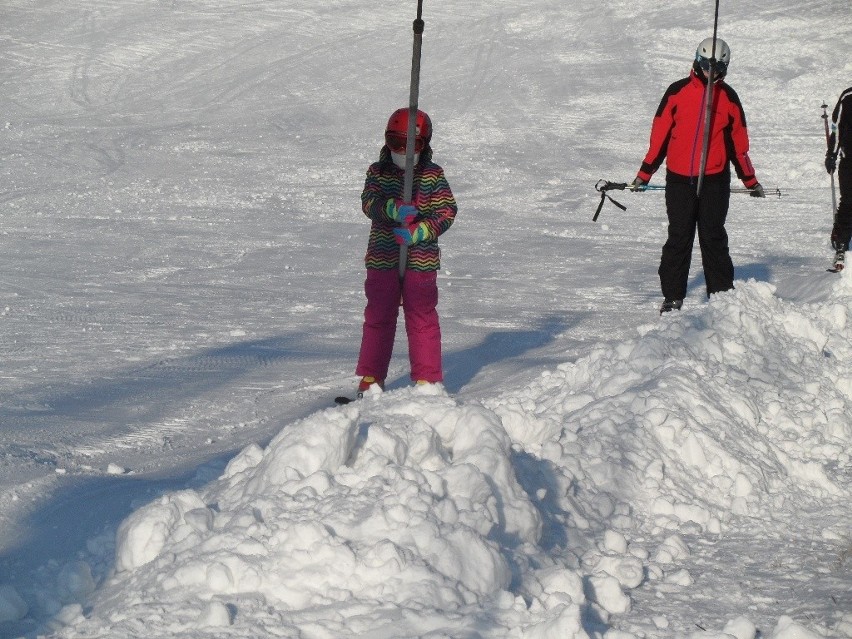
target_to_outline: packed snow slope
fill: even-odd
[[[828,274],[831,184],[822,166],[825,144],[821,107],[852,83],[852,63],[842,56],[850,12],[847,0],[759,3],[721,0],[718,32],[734,50],[729,79],[745,106],[759,180],[784,195],[761,200],[734,194],[728,223],[737,289],[707,299],[697,255],[683,312],[658,317],[657,263],[665,233],[662,193],[619,193],[594,224],[597,179],[631,180],[645,152],[651,119],[666,86],[687,73],[696,44],[712,33],[713,3],[681,0],[649,5],[613,0],[588,5],[547,0],[425,3],[420,103],[436,123],[433,147],[460,204],[457,222],[442,239],[441,312],[446,374],[444,388],[411,388],[401,330],[387,390],[345,407],[330,407],[333,396],[352,391],[363,307],[363,258],[368,226],[358,202],[366,168],[378,155],[386,117],[408,101],[414,2],[178,0],[6,0],[0,17],[0,638],[278,637],[320,638],[803,639],[852,636],[852,272]]]

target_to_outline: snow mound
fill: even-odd
[[[187,624],[196,618],[226,617],[210,613],[209,600],[250,593],[283,614],[334,606],[365,610],[377,605],[412,610],[454,610],[492,600],[512,610],[516,597],[507,593],[516,571],[508,548],[538,545],[542,530],[541,515],[517,480],[513,465],[512,443],[495,414],[479,406],[460,406],[444,394],[436,397],[413,390],[397,393],[393,402],[380,407],[381,395],[352,407],[323,411],[285,428],[264,450],[251,445],[231,461],[221,478],[202,493],[188,490],[164,496],[127,517],[117,534],[115,586],[132,583],[152,597],[165,601],[188,600],[187,613],[173,612]],[[566,615],[576,622],[583,597],[579,576],[559,605],[578,600]],[[121,627],[121,619],[114,617],[109,622]]]
[[[109,628],[111,637],[167,636],[199,627],[229,627],[230,636],[338,637],[345,636],[503,636],[587,638],[633,608],[633,591],[653,582],[665,593],[688,589],[695,579],[684,566],[690,559],[689,535],[713,538],[737,515],[769,517],[789,495],[801,501],[843,498],[852,429],[847,419],[852,399],[848,362],[852,348],[843,333],[852,312],[849,291],[841,287],[824,303],[797,307],[779,300],[769,284],[750,281],[694,310],[671,314],[630,341],[595,346],[585,357],[547,372],[527,387],[482,403],[462,404],[442,393],[424,393],[415,388],[375,395],[345,407],[325,410],[283,428],[267,447],[250,446],[233,458],[220,478],[203,489],[168,494],[132,513],[117,531],[115,570],[87,619],[76,617],[75,629]],[[715,636],[754,637],[754,624],[739,616]],[[772,637],[811,637],[810,631],[782,617]],[[606,636],[630,639],[638,635],[613,629]],[[669,621],[659,616],[652,622],[663,629]]]
[[[848,442],[852,436],[852,423],[849,419],[852,345],[846,332],[852,310],[848,288],[839,287],[823,305],[791,305],[775,297],[772,285],[749,280],[728,293],[715,295],[704,308],[667,315],[636,340],[598,346],[587,357],[545,373],[524,391],[509,394],[487,403],[501,418],[510,435],[528,451],[551,461],[582,491],[629,503],[634,511],[650,513],[657,526],[674,529],[691,522],[701,530],[719,532],[721,522],[731,515],[767,515],[791,494],[804,500],[843,496],[842,472],[829,473],[825,461],[835,459],[841,468],[850,465]]]

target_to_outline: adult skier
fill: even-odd
[[[455,199],[441,167],[432,160],[432,121],[425,112],[417,110],[412,203],[403,202],[409,108],[401,108],[390,115],[385,132],[385,143],[380,152],[379,161],[369,166],[361,198],[363,213],[372,220],[365,262],[367,272],[365,285],[366,301],[361,347],[356,372],[361,378],[358,388],[359,396],[373,386],[384,387],[392,353],[401,299],[408,341],[411,379],[416,383],[436,383],[442,381],[441,335],[437,310],[438,295],[437,272],[440,266],[438,239],[453,223],[457,210]],[[399,270],[399,244],[408,245],[408,262],[401,279]]]
[[[725,81],[731,58],[730,46],[720,38],[707,38],[698,45],[689,76],[671,84],[665,92],[653,120],[648,151],[631,186],[633,190],[642,191],[665,157],[667,164],[665,194],[669,236],[663,248],[658,272],[664,299],[659,313],[679,310],[686,295],[688,277],[695,234],[697,229],[708,295],[733,288],[734,268],[730,255],[725,225],[730,199],[730,163],[734,165],[737,176],[754,197],[766,197],[748,155],[749,141],[744,111],[736,93]],[[705,124],[707,85],[713,57],[715,61],[712,90],[712,107],[704,173],[700,193],[696,192],[702,157],[702,135]]]
[[[845,262],[845,255],[852,237],[852,156],[852,96],[852,86],[841,94],[832,112],[828,148],[825,159],[825,166],[828,173],[833,174],[837,169],[840,197],[831,234],[831,241],[835,254],[833,268],[838,271],[843,269]]]

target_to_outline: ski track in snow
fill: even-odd
[[[746,109],[756,170],[766,189],[783,188],[783,198],[733,197],[728,226],[738,288],[707,301],[697,254],[684,311],[658,319],[657,264],[666,229],[661,194],[619,193],[593,225],[597,179],[630,180],[641,161],[654,108],[668,83],[686,74],[694,45],[707,35],[711,6],[688,0],[650,7],[617,0],[582,7],[547,1],[426,4],[420,102],[436,123],[434,146],[460,204],[458,221],[442,240],[441,305],[446,391],[410,388],[402,329],[386,392],[346,407],[328,408],[334,396],[351,392],[360,330],[366,224],[357,203],[366,166],[377,156],[385,118],[408,98],[412,8],[390,2],[55,0],[39,3],[10,0],[0,12],[0,219],[0,637],[430,637],[793,639],[852,636],[852,525],[850,495],[852,273],[826,274],[830,212],[820,105],[848,86],[852,64],[838,59],[837,42],[846,37],[846,2],[722,3],[720,33],[734,49],[730,78]]]

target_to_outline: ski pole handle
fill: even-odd
[[[609,190],[622,190],[626,189],[628,185],[625,183],[615,183],[604,180],[599,180],[595,185],[595,190],[601,193],[601,199],[594,215],[592,221],[596,221],[598,218],[603,206],[605,200],[607,199],[622,210],[626,211],[627,207],[618,202],[606,193]]]
[[[602,193],[609,190],[624,190],[628,187],[627,183],[616,183],[601,179],[595,185],[595,190]]]

